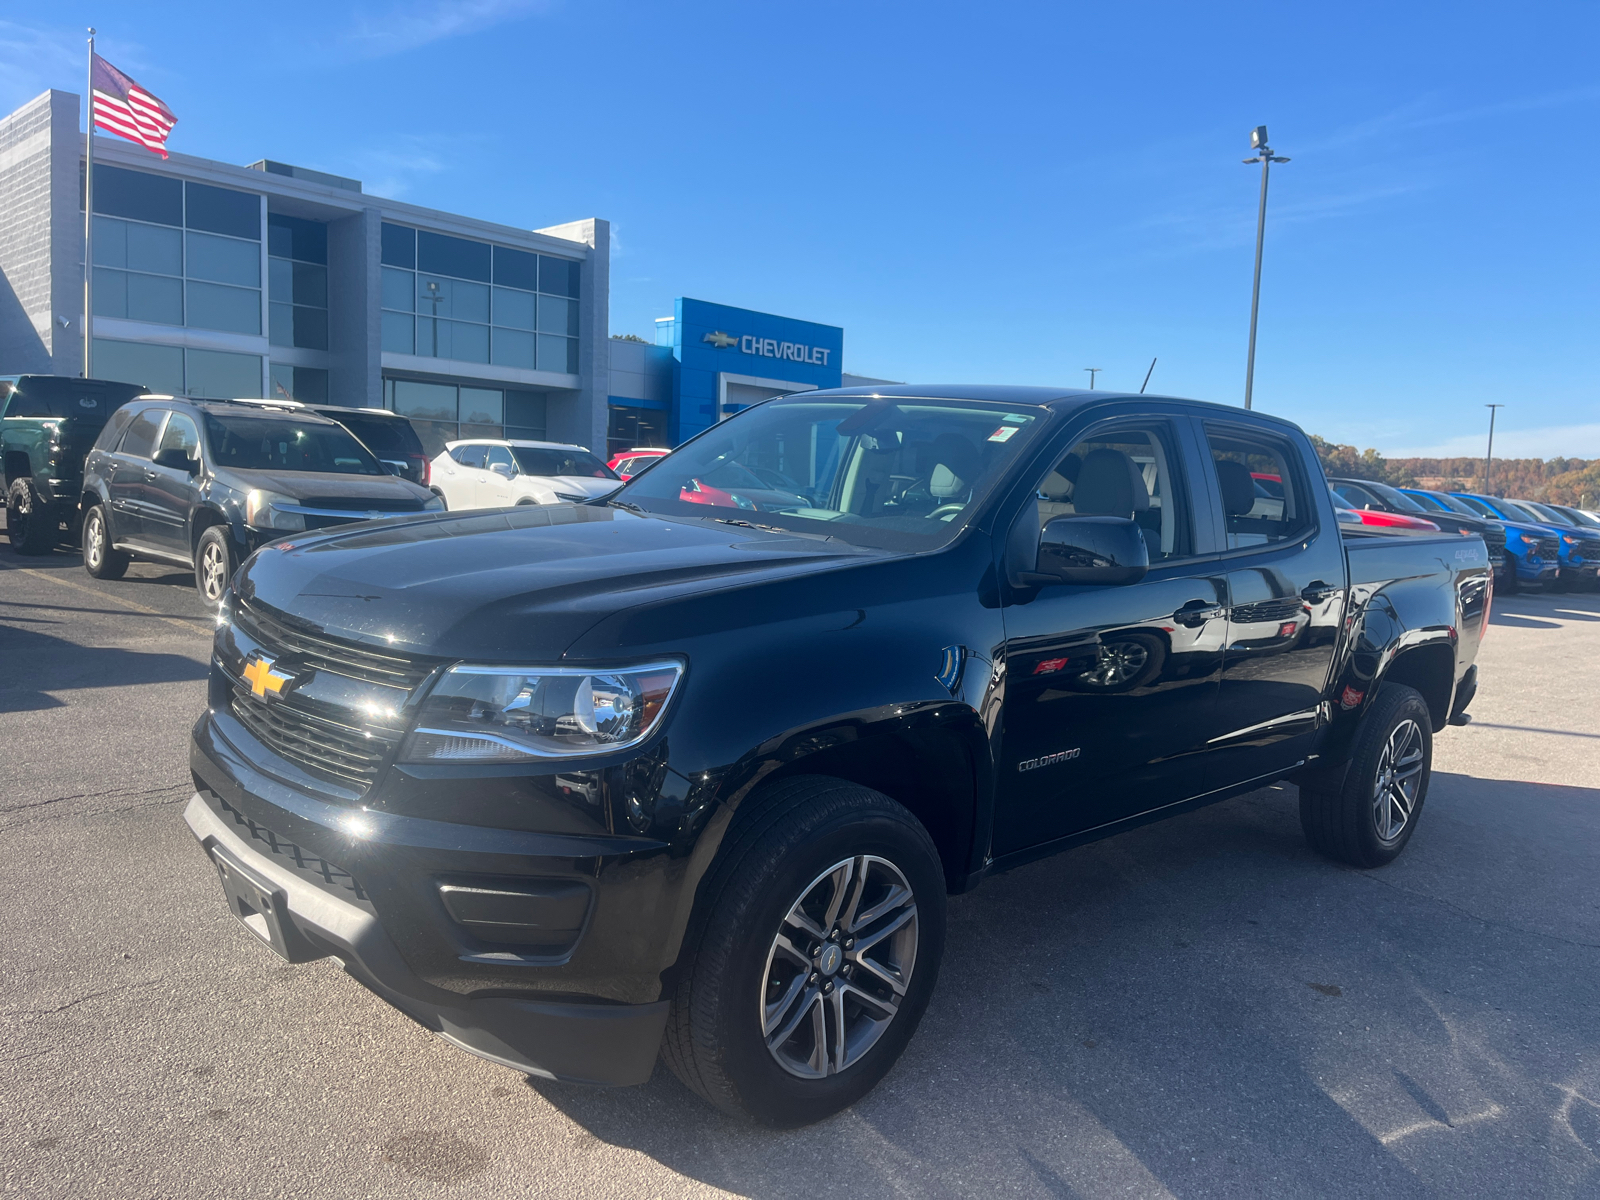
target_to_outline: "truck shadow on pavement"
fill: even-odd
[[[530,1080],[530,1086],[597,1139],[647,1155],[685,1176],[747,1196],[796,1197],[828,1192],[953,1196],[1000,1194],[1056,1196],[1225,1194],[1434,1196],[1443,1191],[1572,1194],[1600,1184],[1600,1125],[1551,1134],[1561,1088],[1600,1098],[1590,1029],[1600,1007],[1600,886],[1591,867],[1600,851],[1600,791],[1436,773],[1418,834],[1402,860],[1380,871],[1358,871],[1317,858],[1302,841],[1293,786],[1276,786],[1019,869],[951,901],[949,939],[936,995],[906,1055],[877,1090],[849,1111],[811,1128],[775,1133],[722,1117],[682,1086],[662,1064],[642,1089],[591,1090]]]
[[[1508,596],[1496,595],[1492,603],[1490,625],[1518,628],[1561,629],[1563,622],[1600,622],[1600,594],[1592,592],[1570,593],[1519,593]]]
[[[0,712],[18,712],[62,707],[65,703],[49,693],[54,691],[201,680],[208,674],[206,661],[166,652],[147,652],[114,647],[85,646],[30,626],[37,624],[65,624],[79,608],[63,605],[59,621],[47,614],[51,606],[21,605],[5,602],[0,607],[0,661],[6,665],[0,680]],[[116,616],[139,618],[141,614],[116,611]]]

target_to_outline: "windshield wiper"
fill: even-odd
[[[633,503],[614,499],[610,499],[606,501],[608,505],[618,507],[638,514],[645,515],[647,511],[642,507]]]
[[[823,540],[834,540],[834,535],[806,532],[789,529],[768,524],[758,523],[740,519],[712,517],[713,521],[736,526],[754,528],[783,535],[816,538]]]

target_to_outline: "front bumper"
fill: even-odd
[[[413,974],[373,914],[316,887],[254,849],[196,793],[185,810],[184,819],[207,852],[223,851],[276,889],[293,930],[293,956],[301,960],[332,955],[341,959],[348,973],[391,1004],[461,1049],[515,1070],[550,1079],[599,1084],[640,1084],[650,1077],[668,1011],[668,1001],[629,1005],[557,1002],[503,998],[428,998],[435,990]]]

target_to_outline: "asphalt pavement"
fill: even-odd
[[[370,995],[331,962],[283,965],[228,916],[212,869],[180,819],[189,791],[186,736],[203,703],[210,625],[185,571],[136,565],[120,583],[91,581],[73,553],[28,560],[0,547],[0,1189],[27,1197],[1014,1196],[1600,1196],[1600,615],[1596,595],[1500,598],[1484,650],[1474,724],[1439,736],[1432,787],[1418,832],[1399,863],[1371,872],[1329,864],[1303,845],[1292,787],[1274,787],[1014,871],[952,902],[949,947],[934,1001],[904,1060],[854,1109],[806,1130],[772,1134],[712,1112],[660,1067],[646,1087],[603,1091],[536,1082],[453,1049]]]

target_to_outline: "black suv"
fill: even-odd
[[[74,542],[85,457],[114,410],[147,390],[136,384],[55,376],[22,375],[0,378],[0,454],[4,462],[8,534],[15,551],[24,554],[48,554],[60,541]]]
[[[82,492],[84,565],[95,578],[120,578],[133,557],[192,566],[202,599],[219,604],[237,563],[264,543],[284,536],[367,519],[440,510],[443,503],[419,485],[398,477],[341,425],[300,408],[250,401],[197,401],[151,396],[123,406],[106,425],[85,462]]]
[[[327,405],[308,405],[307,410],[336,421],[356,436],[394,473],[419,485],[427,486],[429,482],[429,460],[418,435],[408,419],[387,409],[368,407],[350,407]]]

